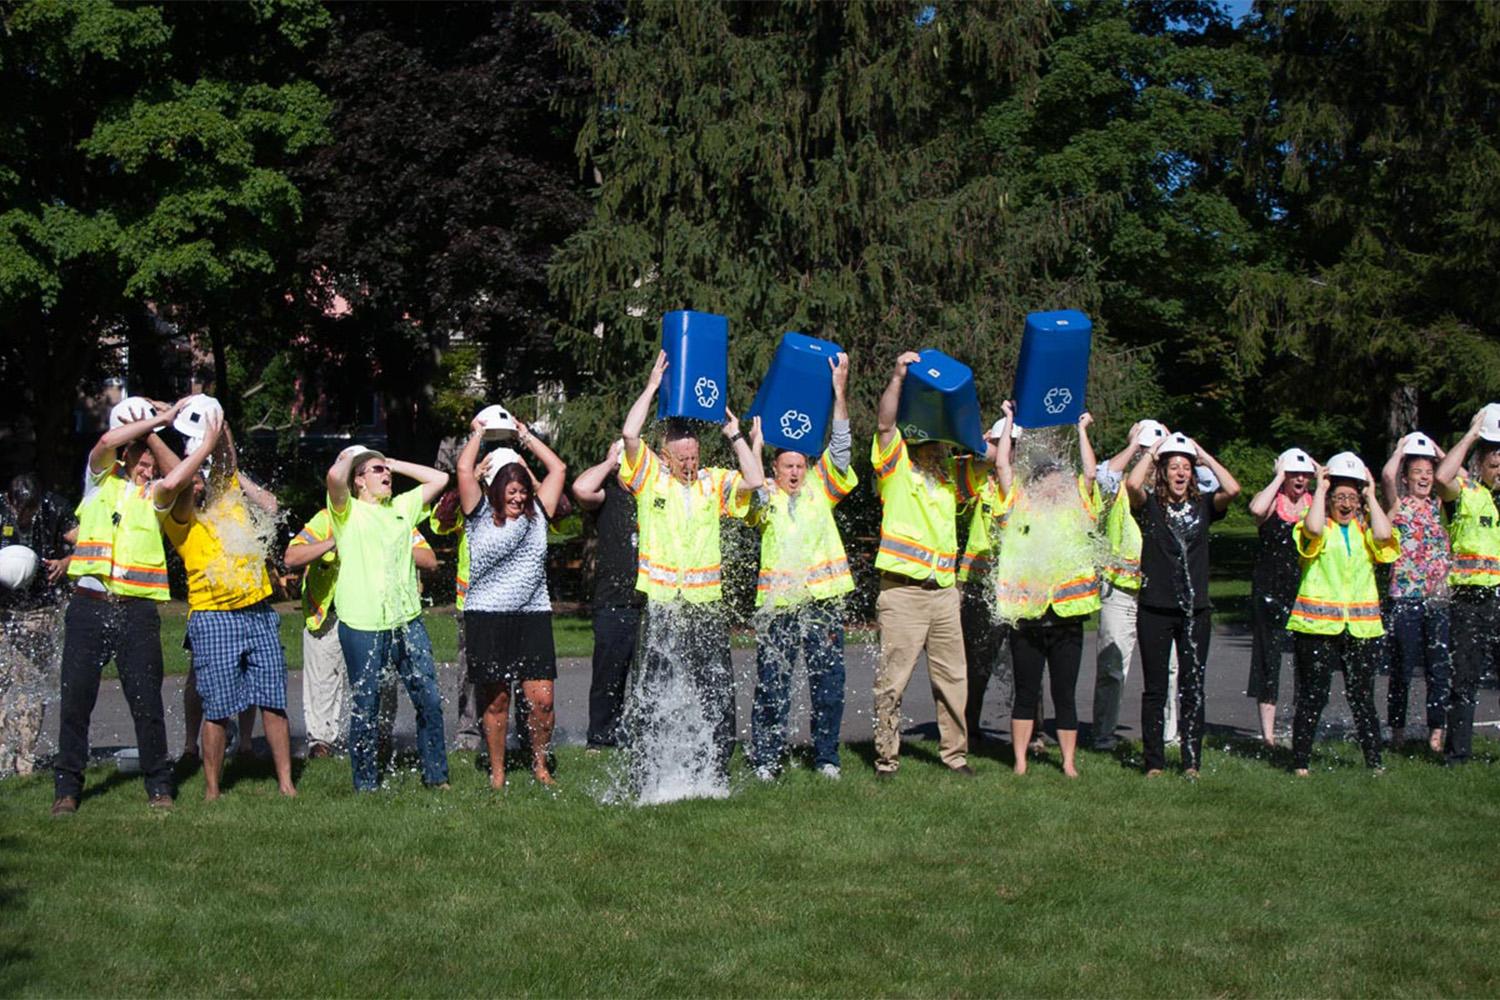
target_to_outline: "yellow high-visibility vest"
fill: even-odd
[[[339,573],[339,565],[336,550],[330,550],[306,566],[301,592],[305,628],[316,633],[328,618]],[[327,508],[323,508],[293,537],[290,546],[315,544],[326,540],[332,536],[331,518]],[[412,528],[413,549],[431,548],[417,528]]]
[[[1465,483],[1462,487],[1455,515],[1448,526],[1453,557],[1448,582],[1453,586],[1494,586],[1500,583],[1500,517],[1492,492],[1481,484],[1471,485]]]
[[[440,522],[436,511],[429,517],[429,525],[434,534],[443,535],[457,532],[459,536],[457,554],[457,566],[455,580],[455,610],[461,612],[464,607],[469,582],[470,554],[468,538],[461,512],[451,526],[444,528]]]
[[[708,603],[722,599],[722,579],[720,517],[744,517],[749,509],[749,494],[741,496],[738,487],[743,478],[737,471],[714,468],[700,469],[697,478],[687,486],[672,478],[664,461],[642,444],[634,464],[623,454],[618,474],[621,484],[636,497],[638,525],[638,568],[636,588],[653,600],[681,599],[690,603]]]
[[[992,566],[994,550],[993,540],[995,532],[1003,528],[1004,515],[1002,511],[1005,507],[1001,500],[997,483],[989,479],[971,504],[972,510],[964,550],[960,558],[957,579],[961,582],[968,582],[971,578],[977,581],[987,576]]]
[[[1290,631],[1315,635],[1337,635],[1346,630],[1355,637],[1374,638],[1384,634],[1374,566],[1377,562],[1390,563],[1396,559],[1400,550],[1399,532],[1393,530],[1390,540],[1380,542],[1357,520],[1350,522],[1347,547],[1342,527],[1329,518],[1322,534],[1315,538],[1305,534],[1305,519],[1295,524],[1293,536],[1300,559],[1302,576],[1287,627]]]
[[[1123,480],[1106,516],[1105,527],[1108,550],[1106,561],[1100,568],[1101,575],[1119,589],[1138,592],[1142,584],[1141,567],[1142,533],[1130,510],[1130,503]]]
[[[138,486],[111,472],[106,475],[94,495],[77,506],[78,540],[66,573],[73,579],[89,576],[98,578],[109,593],[165,601],[170,597],[165,554],[150,485]]]
[[[798,489],[795,506],[792,497],[769,480],[766,485],[771,500],[752,516],[762,533],[761,556],[756,602],[759,608],[770,595],[776,608],[811,599],[828,599],[855,589],[846,554],[833,515],[833,508],[857,486],[858,480],[852,466],[840,473],[826,450]]]
[[[1061,618],[1087,615],[1100,607],[1100,583],[1095,564],[1093,532],[1101,506],[1097,488],[1086,490],[1083,476],[1077,482],[1079,505],[1037,517],[1026,494],[1017,483],[1006,497],[1006,525],[999,539],[999,551],[996,563],[996,613],[1004,619],[1017,620],[1042,617],[1050,606]]]
[[[904,440],[898,431],[887,448],[881,447],[878,433],[872,443],[872,461],[883,506],[881,540],[876,559],[876,569],[918,580],[934,579],[942,588],[954,585],[958,560],[956,521],[957,506],[974,498],[987,482],[987,470],[982,460],[970,456],[948,459],[943,470],[935,479],[917,470],[910,460]]]

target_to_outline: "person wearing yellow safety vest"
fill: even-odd
[[[770,780],[778,773],[786,744],[791,678],[800,651],[804,656],[810,694],[810,722],[814,768],[827,779],[841,777],[838,743],[843,713],[845,677],[842,597],[855,587],[832,510],[859,482],[850,464],[852,448],[845,391],[850,367],[846,353],[830,360],[834,401],[830,442],[810,469],[808,456],[783,449],[772,460],[773,479],[757,491],[749,520],[762,534],[757,598],[757,679],[753,697],[750,763],[759,779]],[[759,460],[764,443],[759,416],[753,422],[751,447]]]
[[[417,745],[425,785],[446,789],[449,777],[441,705],[430,640],[421,617],[421,603],[409,533],[430,513],[430,507],[447,485],[449,475],[433,468],[390,458],[370,449],[353,446],[342,451],[325,475],[329,515],[341,566],[334,592],[340,641],[352,694],[349,744],[353,784],[356,791],[373,791],[379,786],[378,709],[381,678],[393,672],[402,677],[414,708],[417,721]],[[394,496],[391,487],[395,475],[408,476],[419,486]]]
[[[997,445],[996,468],[1006,518],[996,568],[996,615],[1012,623],[1011,644],[1015,678],[1015,695],[1011,724],[1015,774],[1027,772],[1027,748],[1034,730],[1044,672],[1049,674],[1064,775],[1075,778],[1078,723],[1075,689],[1083,651],[1083,619],[1099,608],[1099,581],[1092,538],[1101,507],[1095,484],[1096,459],[1087,434],[1093,416],[1084,412],[1076,422],[1082,474],[1074,480],[1054,457],[1039,458],[1024,470],[1024,481],[1019,481],[1012,459],[1012,439],[1007,426]],[[1002,407],[1007,425],[1013,419],[1013,404],[1007,400]]]
[[[1440,462],[1436,475],[1444,500],[1457,500],[1457,508],[1448,528],[1453,557],[1449,581],[1452,589],[1451,620],[1453,643],[1453,669],[1444,752],[1447,764],[1467,763],[1472,754],[1473,721],[1480,678],[1490,669],[1500,669],[1500,511],[1496,511],[1500,487],[1500,404],[1491,403],[1476,414],[1468,431]],[[1472,450],[1474,462],[1467,477],[1462,472]]]
[[[339,642],[338,617],[332,603],[339,572],[339,561],[330,516],[326,507],[318,511],[292,538],[282,558],[288,570],[304,569],[300,592],[304,627],[302,633],[302,685],[304,717],[309,759],[329,758],[346,743],[350,709],[349,689],[343,652]],[[397,677],[392,671],[380,679],[377,734],[378,758],[389,761],[397,700]],[[437,569],[437,556],[419,530],[411,529],[412,556],[415,567],[424,573]]]
[[[149,805],[170,810],[175,796],[161,693],[163,665],[157,604],[169,598],[165,553],[151,495],[151,481],[175,468],[179,459],[153,432],[170,423],[187,403],[186,397],[171,407],[158,403],[132,410],[130,399],[118,403],[109,428],[90,451],[83,499],[77,509],[78,539],[66,573],[76,586],[66,611],[61,673],[60,730],[54,765],[54,816],[77,811],[89,754],[89,723],[97,699],[102,668],[113,657],[132,716]]]
[[[1322,711],[1327,704],[1333,673],[1344,672],[1346,693],[1367,767],[1381,769],[1380,734],[1374,699],[1374,678],[1384,632],[1374,566],[1395,561],[1401,544],[1376,496],[1375,483],[1361,459],[1349,452],[1341,452],[1317,469],[1317,487],[1306,517],[1294,527],[1293,536],[1302,570],[1299,585],[1286,628],[1294,635],[1295,679],[1295,709],[1292,744],[1293,770],[1299,776],[1308,776],[1312,749]]]
[[[1140,528],[1132,514],[1124,480],[1131,462],[1168,434],[1167,427],[1154,420],[1144,420],[1132,425],[1125,447],[1097,468],[1096,483],[1107,508],[1103,522],[1106,553],[1100,565],[1100,600],[1092,722],[1092,750],[1109,753],[1121,742],[1116,732],[1123,692],[1137,644],[1138,599],[1141,587],[1140,555],[1142,538]],[[1175,731],[1175,716],[1169,697],[1165,712],[1169,734]],[[1170,686],[1175,689],[1176,657],[1173,651],[1169,666]]]
[[[1168,695],[1170,653],[1174,645],[1177,654],[1179,715],[1184,777],[1198,777],[1203,738],[1206,665],[1212,630],[1212,614],[1209,593],[1209,526],[1222,517],[1241,487],[1227,469],[1197,443],[1179,431],[1160,440],[1135,464],[1126,480],[1127,493],[1142,533],[1141,566],[1142,581],[1137,614],[1137,639],[1143,665],[1142,734],[1146,776],[1159,776],[1165,768],[1165,708]],[[1195,463],[1203,464],[1217,480],[1217,486],[1206,493],[1199,485]],[[1145,483],[1153,474],[1155,486],[1148,495]]]
[[[193,662],[192,680],[204,719],[201,742],[206,801],[217,800],[228,737],[227,721],[241,715],[241,747],[248,747],[251,735],[247,710],[259,708],[281,795],[296,796],[291,774],[290,730],[286,712],[286,663],[279,636],[280,617],[270,602],[272,588],[266,569],[266,539],[252,519],[249,503],[274,517],[278,506],[274,497],[239,473],[233,439],[220,411],[206,413],[199,443],[173,471],[153,485],[153,500],[164,532],[182,559],[187,576],[189,608],[187,639]]]
[[[993,565],[996,553],[995,538],[1003,523],[1002,504],[996,477],[992,474],[977,494],[964,508],[968,518],[967,528],[959,528],[965,539],[957,573],[958,584],[962,593],[960,615],[967,675],[967,690],[965,714],[967,736],[971,749],[982,740],[981,718],[985,693],[997,667],[1009,663],[1008,641],[1009,623],[995,617]],[[991,427],[985,440],[995,443],[1006,427],[1002,419]]]
[[[638,566],[636,587],[648,598],[642,648],[626,711],[633,749],[643,751],[663,734],[644,732],[655,724],[654,690],[674,677],[683,678],[695,693],[705,722],[712,730],[713,759],[703,762],[712,780],[726,780],[735,734],[735,706],[729,642],[729,621],[722,605],[721,517],[745,518],[754,492],[763,484],[763,473],[732,412],[727,409],[722,431],[732,446],[739,470],[699,467],[699,442],[683,421],[668,420],[661,455],[644,446],[642,436],[650,406],[669,365],[665,351],[658,354],[644,389],[627,414],[622,430],[624,450],[617,478],[637,500]]]
[[[910,350],[896,358],[893,374],[879,401],[872,458],[882,509],[881,540],[875,561],[881,584],[876,606],[881,633],[880,659],[873,688],[877,779],[892,779],[899,766],[902,699],[918,658],[925,648],[936,710],[941,762],[956,774],[969,778],[974,773],[967,763],[967,671],[961,624],[961,596],[955,585],[958,565],[957,507],[977,496],[987,481],[995,445],[987,445],[985,456],[948,457],[946,445],[932,440],[908,444],[896,423],[908,366],[920,357]]]

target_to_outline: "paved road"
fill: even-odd
[[[1255,705],[1242,694],[1248,671],[1250,639],[1244,630],[1222,629],[1215,631],[1208,675],[1207,719],[1209,736],[1251,737],[1257,730]],[[875,645],[850,646],[847,655],[847,699],[841,737],[846,741],[869,741],[872,737],[871,689],[876,662]],[[586,735],[589,661],[572,658],[560,661],[556,692],[557,722],[555,743],[582,744]],[[133,730],[118,682],[105,681],[92,722],[91,741],[97,758],[134,744]],[[906,736],[936,740],[934,705],[923,663],[919,665],[903,704]],[[748,739],[755,656],[751,650],[735,650],[733,657],[736,672],[740,736]],[[1009,685],[991,684],[982,718],[982,727],[993,736],[1008,735]],[[1084,666],[1077,690],[1079,712],[1087,739],[1094,684],[1095,633],[1086,633]],[[1130,671],[1121,714],[1122,736],[1139,739],[1140,672],[1138,656]],[[163,692],[168,706],[169,745],[175,757],[182,747],[181,700],[182,677],[170,677]],[[288,683],[289,710],[296,753],[306,748],[302,722],[300,672],[293,672]],[[1349,730],[1351,717],[1338,679],[1324,720],[1325,729]],[[450,740],[458,679],[456,665],[439,666]],[[1282,671],[1280,730],[1290,732],[1293,675],[1289,656]],[[794,703],[795,743],[807,740],[806,683],[800,677],[793,689],[803,693]],[[414,716],[403,691],[396,729],[398,741],[410,742],[414,734]],[[1409,716],[1413,735],[1422,733],[1423,712],[1417,699],[1426,688],[1420,677],[1414,682]],[[1492,690],[1482,695],[1479,719],[1493,727],[1499,714]],[[58,727],[49,706],[43,751],[49,752]],[[1386,682],[1384,676],[1377,681],[1377,705],[1384,718]]]

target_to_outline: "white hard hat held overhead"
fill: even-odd
[[[201,441],[211,418],[216,416],[222,418],[223,408],[215,398],[204,394],[193,395],[172,422],[172,427],[190,441]]]
[[[484,426],[483,439],[487,441],[495,441],[513,439],[518,435],[518,428],[514,417],[501,405],[492,405],[484,408],[476,415],[476,419]]]
[[[985,436],[986,440],[998,441],[1001,435],[1005,421],[1004,417],[993,424]],[[1022,428],[1018,425],[1012,422],[1010,433],[1010,438],[1015,439],[1021,438],[1022,433]]]
[[[500,470],[507,465],[522,462],[519,454],[512,449],[502,447],[495,450],[484,458],[483,479],[486,486],[490,485]]]
[[[1327,472],[1330,477],[1350,479],[1363,483],[1369,481],[1368,471],[1362,460],[1352,452],[1345,451],[1332,456],[1327,463]]]
[[[1312,458],[1305,450],[1293,447],[1286,450],[1279,455],[1277,461],[1284,473],[1299,473],[1316,474],[1316,465]]]
[[[1500,443],[1500,403],[1490,403],[1483,407],[1481,420],[1478,431],[1479,438],[1489,442]]]
[[[1153,446],[1159,441],[1168,436],[1167,428],[1161,423],[1155,420],[1147,419],[1141,421],[1135,444],[1144,448],[1149,448]]]
[[[133,396],[121,400],[112,407],[109,416],[109,428],[114,429],[124,425],[156,415],[156,411],[151,402],[143,397]]]
[[[1177,432],[1165,437],[1157,453],[1158,457],[1163,459],[1172,454],[1180,454],[1185,455],[1194,460],[1198,458],[1198,450],[1189,438],[1181,432]]]
[[[1404,457],[1420,457],[1437,458],[1437,450],[1435,444],[1430,437],[1420,432],[1413,432],[1404,439],[1404,446],[1403,453]]]
[[[35,577],[39,563],[39,559],[35,551],[24,545],[15,544],[0,548],[0,585],[11,590],[22,590],[29,586]]]

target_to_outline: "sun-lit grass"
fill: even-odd
[[[1202,780],[1145,779],[1122,757],[1082,754],[1080,781],[1063,779],[1051,758],[1017,780],[1005,755],[976,758],[971,782],[941,772],[932,744],[912,745],[896,781],[871,778],[868,746],[848,747],[844,780],[834,784],[800,766],[770,786],[740,777],[731,798],[639,809],[598,803],[613,762],[562,747],[557,796],[517,772],[507,793],[492,793],[468,756],[454,756],[452,791],[429,791],[405,773],[381,794],[355,796],[345,760],[311,761],[300,774],[301,799],[279,800],[263,762],[232,774],[224,801],[203,804],[201,776],[187,777],[174,815],[150,814],[138,780],[97,769],[77,816],[49,819],[50,780],[0,782],[0,995],[427,996],[1492,996],[1500,991],[1500,903],[1495,902],[1498,745],[1486,740],[1467,769],[1444,770],[1425,758],[1393,756],[1384,777],[1369,776],[1351,744],[1330,745],[1312,779],[1298,780],[1245,747],[1210,747]]]

